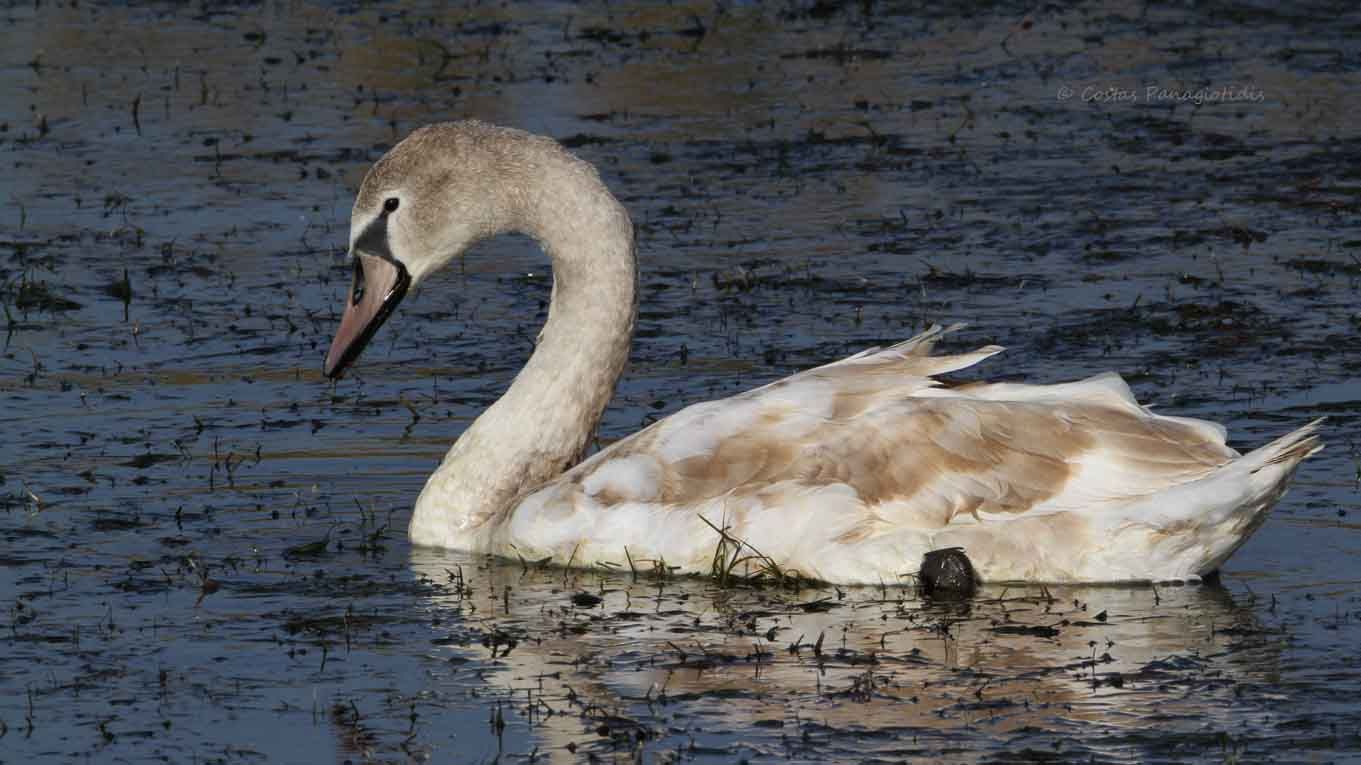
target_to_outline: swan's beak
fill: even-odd
[[[405,294],[411,282],[407,269],[396,261],[367,254],[357,253],[353,256],[354,274],[351,292],[338,329],[326,357],[323,371],[327,378],[338,379],[347,367],[356,359]]]

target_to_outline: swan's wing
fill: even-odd
[[[720,512],[738,524],[779,517],[788,535],[827,533],[826,541],[853,543],[883,533],[912,529],[928,533],[954,525],[1076,511],[1089,512],[1192,480],[1239,456],[1225,445],[1221,427],[1199,421],[1157,416],[1135,402],[1127,386],[1113,373],[1062,385],[975,384],[945,389],[930,376],[966,367],[1001,350],[995,346],[955,356],[929,356],[930,347],[941,331],[935,328],[903,344],[857,355],[730,398],[691,406],[601,451],[526,499],[517,512],[523,530],[538,518],[537,540],[599,537],[598,522],[611,527],[611,538],[629,538],[620,525],[659,537],[694,524],[684,516]]]
[[[1157,416],[1137,404],[1127,386],[1113,373],[1062,385],[975,384],[953,389],[940,388],[930,376],[967,367],[1002,350],[995,345],[961,355],[930,356],[930,347],[945,330],[937,327],[885,350],[868,351],[732,397],[691,406],[589,458],[560,479],[576,485],[596,503],[647,502],[683,507],[733,492],[756,490],[787,480],[812,486],[845,483],[869,506],[917,501],[943,522],[961,512],[984,513],[1071,509],[1100,501],[1147,494],[1190,479],[1238,455],[1224,445],[1223,429],[1209,422]]]

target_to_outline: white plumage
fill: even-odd
[[[969,367],[1003,350],[993,346],[957,355],[930,355],[944,329],[937,326],[891,348],[871,350],[726,399],[695,404],[577,463],[624,367],[636,313],[636,266],[629,218],[592,169],[549,140],[477,123],[453,123],[418,130],[381,160],[364,180],[353,214],[352,246],[364,269],[421,279],[479,238],[514,229],[532,234],[554,260],[554,299],[537,349],[507,393],[463,433],[421,493],[410,528],[415,543],[583,565],[663,565],[686,574],[710,572],[721,530],[783,569],[838,583],[895,583],[916,572],[926,551],[961,546],[984,580],[1099,582],[1196,578],[1214,570],[1259,526],[1302,460],[1319,449],[1317,420],[1244,457],[1226,446],[1223,427],[1193,419],[1159,416],[1139,405],[1117,374],[1057,385],[981,384],[944,387],[934,377]],[[378,220],[391,221],[382,253],[369,253],[362,237]],[[347,338],[369,325],[357,296]],[[338,340],[331,357],[358,352]]]
[[[893,582],[915,571],[926,551],[962,546],[985,580],[1088,581],[1192,579],[1211,572],[1239,546],[1279,497],[1297,462],[1317,449],[1315,422],[1244,458],[1224,445],[1223,428],[1201,421],[1157,415],[1138,405],[1121,379],[1112,373],[1054,387],[1006,384],[940,388],[928,375],[959,368],[1001,350],[994,347],[958,358],[924,355],[942,331],[936,327],[901,345],[822,367],[728,399],[694,405],[594,455],[528,496],[512,513],[507,534],[489,547],[496,553],[619,564],[653,558],[695,573],[711,569],[718,525],[781,565],[809,576],[841,582]]]

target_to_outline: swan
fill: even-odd
[[[743,554],[805,577],[843,584],[902,583],[932,550],[961,547],[982,581],[1091,583],[1192,580],[1211,574],[1261,525],[1303,460],[1321,449],[1318,419],[1244,456],[1225,445],[1226,430],[1216,423],[1150,412],[1114,372],[1063,384],[973,383],[950,387],[933,378],[967,368],[1003,350],[996,345],[951,355],[931,355],[932,345],[953,327],[934,326],[897,345],[863,352],[724,399],[694,404],[588,456],[587,446],[627,361],[637,312],[637,268],[631,219],[591,166],[548,138],[475,120],[422,126],[392,148],[365,175],[353,206],[350,237],[353,283],[322,372],[339,379],[409,289],[486,237],[517,231],[533,237],[553,262],[551,306],[534,351],[507,391],[462,433],[418,495],[408,533],[413,544],[570,565],[653,567],[679,573],[710,573],[718,554]]]

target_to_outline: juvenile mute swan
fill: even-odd
[[[926,551],[961,546],[983,581],[1104,582],[1193,579],[1213,572],[1260,526],[1302,460],[1320,449],[1316,421],[1244,456],[1225,446],[1225,428],[1209,422],[1157,415],[1138,404],[1121,378],[1113,373],[1057,385],[983,384],[944,387],[931,377],[971,366],[1003,349],[993,346],[948,357],[929,354],[944,330],[937,326],[890,348],[869,350],[729,398],[692,405],[582,460],[627,359],[638,300],[633,229],[628,215],[590,166],[547,138],[474,121],[421,127],[381,158],[364,178],[351,216],[353,288],[323,370],[331,379],[341,376],[408,289],[482,239],[512,230],[533,236],[552,260],[554,282],[548,318],[533,354],[507,391],[458,438],[417,499],[409,533],[413,543],[565,564],[662,565],[680,572],[709,572],[722,529],[783,568],[835,583],[898,583],[917,570]]]

